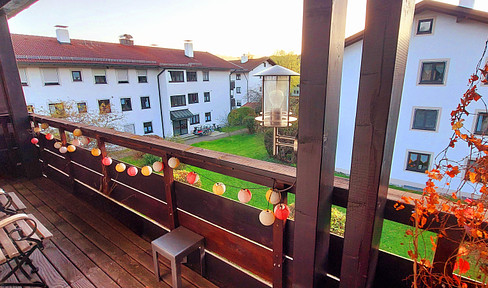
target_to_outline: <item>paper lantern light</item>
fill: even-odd
[[[37,133],[41,132],[41,128],[39,127],[34,127],[33,131],[36,133]]]
[[[110,166],[112,163],[112,159],[109,157],[104,157],[102,160],[102,164],[105,166]],[[124,169],[125,171],[125,168]]]
[[[164,166],[162,162],[158,161],[157,161],[155,162],[154,162],[152,167],[155,172],[161,172],[163,170]]]
[[[269,226],[273,224],[275,220],[275,217],[272,211],[268,209],[264,209],[266,210],[262,210],[259,215],[259,220],[263,226]]]
[[[72,141],[72,145],[76,146],[80,146],[81,144],[80,140],[79,139],[75,139]]]
[[[47,123],[42,123],[41,126],[42,129],[48,129],[49,128],[49,124]]]
[[[126,167],[127,166],[123,163],[118,163],[115,168],[117,172],[119,172],[120,173],[125,171]]]
[[[46,139],[48,140],[52,140],[54,137],[51,133],[47,133],[45,136]]]
[[[197,173],[193,172],[190,172],[188,173],[186,178],[188,183],[193,185],[194,183],[198,182],[199,178],[199,175]]]
[[[80,129],[76,129],[73,131],[73,135],[77,137],[82,136],[82,131]]]
[[[213,192],[218,195],[221,195],[225,193],[226,189],[226,187],[224,183],[218,182],[213,185]]]
[[[82,137],[81,136],[80,141],[83,145],[86,145],[90,143],[90,138],[86,137]]]
[[[285,204],[281,203],[281,204],[276,205],[274,209],[274,214],[277,219],[283,220],[287,219],[290,213],[290,211],[289,207]]]
[[[39,142],[38,138],[35,137],[31,139],[31,143],[35,145]]]
[[[68,145],[67,147],[67,151],[71,153],[75,152],[76,150],[76,146],[72,145]]]
[[[64,154],[68,151],[67,147],[63,146],[59,148],[59,152],[63,154]]]
[[[101,155],[101,150],[97,148],[94,148],[91,150],[91,154],[96,157],[97,157]]]
[[[62,147],[62,142],[57,141],[57,142],[54,143],[54,148],[58,149]]]
[[[145,176],[150,176],[153,170],[152,169],[150,166],[145,166],[141,168],[141,174]]]
[[[238,197],[239,201],[243,203],[247,203],[251,200],[252,196],[252,194],[250,190],[248,189],[241,189],[238,193]]]
[[[179,159],[175,157],[171,157],[168,161],[168,166],[172,168],[173,169],[177,168],[178,167],[180,163]]]
[[[138,174],[138,169],[136,167],[132,166],[127,169],[127,174],[130,176],[134,176]]]
[[[280,193],[273,190],[274,189],[269,189],[266,193],[266,200],[270,203],[274,205],[280,202],[281,197]]]

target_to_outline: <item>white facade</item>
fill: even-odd
[[[260,77],[253,76],[257,73],[274,65],[267,60],[262,61],[264,62],[259,63],[256,67],[249,71],[245,70],[237,70],[231,73],[231,81],[235,81],[235,88],[231,91],[231,95],[235,100],[235,106],[232,108],[238,108],[243,105],[247,103],[248,97],[248,92],[252,93],[252,91],[259,93],[261,93],[262,89],[262,81]]]
[[[479,22],[467,20],[459,22],[455,16],[439,13],[425,11],[415,15],[410,43],[400,112],[391,170],[391,183],[404,186],[422,188],[427,179],[424,172],[407,170],[407,163],[409,155],[413,157],[417,155],[428,155],[429,159],[428,168],[431,169],[436,155],[446,147],[453,132],[450,123],[450,112],[456,108],[461,97],[467,89],[468,80],[480,58],[488,35],[488,25]],[[355,116],[357,102],[361,55],[362,40],[346,47],[344,57],[339,124],[339,131],[336,161],[336,170],[349,174],[350,170]],[[445,68],[442,83],[430,84],[420,84],[422,69],[426,62],[445,63]],[[415,127],[414,121],[422,110],[428,110],[431,116],[428,125],[435,124],[427,129]],[[419,21],[427,21],[433,19],[431,33],[417,34]],[[459,144],[454,153],[450,155],[450,159],[459,160],[468,152],[467,148],[461,148],[463,144]],[[469,117],[463,125],[471,131],[474,131],[477,117]],[[472,105],[471,111],[485,111],[482,103],[476,103]],[[488,91],[488,86],[483,85],[479,89],[480,94],[485,95]],[[433,120],[436,114],[437,120]]]

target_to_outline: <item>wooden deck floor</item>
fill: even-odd
[[[171,287],[171,274],[168,263],[162,264],[163,281],[159,283],[153,273],[150,243],[135,234],[110,215],[94,208],[77,198],[46,178],[32,180],[20,179],[13,180],[0,177],[0,187],[8,192],[14,191],[27,207],[27,212],[32,213],[53,233],[54,237],[45,243],[45,249],[32,257],[36,266],[40,268],[39,274],[48,283],[49,287],[126,287],[130,288],[159,287]],[[183,267],[183,287],[217,287],[187,267]],[[9,267],[5,264],[0,267],[0,275],[9,271]],[[20,272],[16,280],[23,280]]]

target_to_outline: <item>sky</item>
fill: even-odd
[[[118,35],[131,34],[136,45],[149,45],[156,44],[161,47],[183,49],[184,40],[193,40],[195,50],[206,51],[217,55],[238,57],[246,52],[256,56],[271,55],[278,50],[282,50],[299,54],[301,49],[301,38],[303,1],[299,0],[144,0],[138,1],[128,0],[41,0],[8,21],[11,33],[35,35],[55,37],[55,25],[67,25],[72,39],[80,39],[109,42],[118,42]],[[366,0],[348,0],[348,7],[346,29],[346,36],[351,35],[361,30],[364,26]],[[488,0],[477,0],[473,8],[488,11]],[[459,0],[443,0],[443,2],[457,5]]]

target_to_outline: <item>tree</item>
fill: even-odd
[[[284,67],[294,71],[298,73],[300,73],[300,71],[301,55],[298,55],[293,52],[286,52],[283,50],[277,50],[271,57],[271,58],[276,64]],[[300,81],[299,77],[291,77],[291,86],[292,88],[298,85]]]

